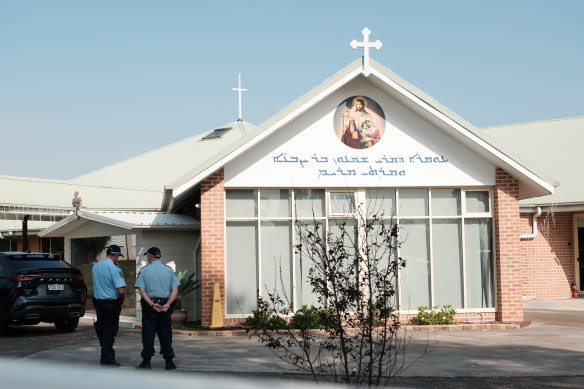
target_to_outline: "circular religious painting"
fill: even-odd
[[[355,149],[366,149],[373,146],[380,140],[384,133],[385,129],[385,118],[384,113],[380,106],[373,99],[363,96],[352,96],[343,101],[337,108],[334,115],[334,131],[338,138],[346,145]]]

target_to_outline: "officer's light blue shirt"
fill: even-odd
[[[118,299],[118,294],[117,289],[126,286],[121,269],[109,258],[104,258],[93,266],[92,271],[94,294],[95,299]]]
[[[145,289],[147,295],[151,297],[168,298],[172,288],[180,285],[178,278],[172,269],[168,266],[164,264],[159,260],[156,260],[141,269],[135,284],[136,288],[141,287]]]

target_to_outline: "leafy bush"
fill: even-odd
[[[182,299],[187,295],[197,289],[201,288],[200,280],[195,279],[196,274],[185,269],[177,273],[177,277],[180,283],[178,287],[178,293],[175,302],[174,309],[178,310],[182,309]]]
[[[450,324],[454,323],[454,317],[456,313],[455,309],[450,305],[444,305],[438,312],[438,306],[429,307],[425,306],[419,306],[417,316],[410,318],[410,323],[418,325],[443,325]]]
[[[331,329],[340,328],[342,324],[340,316],[334,308],[323,308],[325,309],[320,309],[319,314],[319,318],[321,326],[320,328],[327,329]]]
[[[252,316],[249,316],[241,323],[245,326],[249,326],[256,330],[272,330],[283,329],[287,327],[287,323],[285,319],[282,318],[275,313],[273,309],[268,309],[261,304],[258,310],[252,310]]]
[[[183,297],[195,290],[201,288],[200,281],[195,279],[196,274],[185,269],[177,273],[177,277],[179,280],[180,284],[178,288],[178,296]]]
[[[371,304],[372,318],[372,324],[375,326],[383,326],[392,319],[392,316],[396,310],[395,308],[391,306],[389,299],[381,297],[375,301]]]
[[[323,328],[321,317],[321,313],[318,308],[311,305],[310,307],[303,305],[300,309],[296,311],[292,317],[292,324],[294,328],[302,330],[313,329],[318,329]]]

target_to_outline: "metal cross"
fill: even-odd
[[[378,50],[382,47],[382,43],[378,40],[374,42],[369,42],[369,36],[371,32],[366,26],[361,32],[363,35],[363,42],[358,42],[354,40],[350,42],[350,46],[354,49],[361,47],[364,49],[363,54],[363,73],[366,77],[370,74],[369,63],[369,48],[372,47]]]
[[[239,80],[238,84],[238,88],[233,88],[233,91],[238,91],[239,103],[239,116],[238,120],[241,121],[242,119],[242,109],[241,96],[241,92],[247,91],[247,89],[242,89],[241,86],[241,74],[238,74],[238,80]]]

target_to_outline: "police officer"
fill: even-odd
[[[149,264],[141,269],[135,284],[141,297],[142,315],[142,338],[143,348],[141,354],[143,360],[136,368],[151,369],[150,361],[155,352],[154,347],[154,338],[158,335],[162,354],[166,362],[165,369],[170,370],[176,369],[173,359],[175,355],[172,346],[172,332],[171,323],[172,307],[178,292],[179,281],[172,268],[161,263],[161,251],[156,247],[151,247],[145,254]]]
[[[110,245],[106,251],[106,257],[94,265],[92,269],[92,273],[94,290],[94,305],[96,310],[97,320],[94,324],[97,335],[100,341],[101,351],[101,357],[100,361],[102,365],[119,366],[121,365],[116,361],[113,346],[119,327],[119,318],[121,310],[121,306],[125,297],[125,290],[126,284],[122,272],[117,263],[120,256],[123,257],[120,247],[116,245]]]

